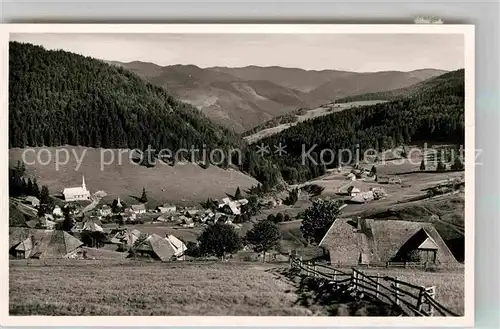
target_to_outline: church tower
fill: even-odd
[[[82,187],[85,191],[86,190],[86,186],[85,182],[84,175],[82,175]]]

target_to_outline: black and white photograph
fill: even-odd
[[[454,324],[473,315],[473,193],[475,160],[473,111],[474,45],[473,25],[316,26],[202,25],[137,25],[42,25],[42,29],[21,23],[10,30],[5,47],[5,105],[9,116],[3,133],[8,149],[8,181],[4,190],[8,197],[8,222],[1,229],[8,237],[8,294],[4,302],[10,321],[35,319],[41,316],[85,318],[156,317],[208,317],[270,317],[291,325],[319,319],[325,324],[352,319],[387,319],[385,323],[414,320],[420,325]]]

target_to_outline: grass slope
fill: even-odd
[[[81,186],[82,175],[85,175],[87,188],[93,193],[99,190],[103,190],[112,198],[120,197],[127,202],[136,202],[133,197],[140,197],[143,186],[147,190],[149,203],[160,203],[168,201],[192,202],[205,200],[209,197],[216,198],[225,197],[225,193],[233,193],[239,187],[244,190],[253,185],[258,184],[256,180],[238,171],[231,169],[226,170],[212,165],[206,169],[192,163],[183,164],[179,163],[174,166],[159,164],[152,168],[148,168],[131,163],[125,152],[121,165],[117,160],[102,171],[100,166],[101,160],[101,149],[67,146],[66,148],[70,153],[75,152],[79,157],[84,156],[81,166],[77,170],[77,162],[74,156],[70,156],[69,162],[56,170],[54,156],[56,151],[62,148],[47,148],[52,155],[52,161],[43,166],[38,160],[34,165],[27,165],[27,174],[32,177],[36,177],[40,185],[47,185],[52,194],[59,193],[66,187]],[[22,158],[23,149],[10,149],[9,154],[9,161],[14,164]],[[28,153],[26,160],[30,162],[34,161],[33,153]],[[118,150],[114,150],[115,159],[118,159]],[[42,148],[33,148],[37,152]],[[47,159],[45,154],[42,162]]]

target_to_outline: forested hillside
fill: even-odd
[[[221,67],[201,68],[194,65],[181,65],[161,66],[151,63],[134,61],[129,63],[109,62],[136,73],[146,81],[169,91],[177,98],[190,104],[199,109],[214,122],[220,123],[235,132],[242,133],[276,117],[285,115],[302,107],[316,107],[342,97],[363,93],[383,91],[409,86],[444,73],[445,71],[433,69],[427,69],[404,72],[395,71],[375,72],[348,72],[325,69],[320,71],[274,66],[269,67],[249,66],[237,68]]]
[[[464,143],[464,70],[457,70],[423,83],[419,88],[408,96],[399,98],[390,102],[373,105],[335,113],[304,122],[265,139],[260,142],[269,145],[286,144],[287,155],[279,157],[273,154],[273,160],[279,164],[284,179],[290,182],[298,182],[307,180],[322,174],[326,168],[321,165],[316,165],[310,161],[303,165],[301,155],[315,145],[315,149],[310,154],[317,159],[320,151],[324,149],[338,150],[343,149],[352,149],[358,143],[361,155],[368,148],[382,150],[409,143],[413,141],[442,141],[457,143]],[[338,163],[337,158],[332,166]]]
[[[219,149],[225,150],[232,147],[244,148],[245,159],[240,169],[248,172],[263,183],[274,185],[279,177],[268,162],[247,149],[241,138],[228,130],[213,123],[198,110],[175,99],[164,89],[145,82],[133,73],[119,67],[91,58],[63,51],[49,51],[39,46],[14,42],[10,42],[9,59],[9,147],[77,145],[90,147],[146,149],[148,145],[156,149],[168,149],[174,152],[180,148]]]
[[[405,97],[426,97],[426,95],[433,95],[439,98],[439,94],[432,91],[437,88],[445,93],[454,88],[461,88],[456,83],[457,79],[463,78],[464,70],[460,70],[441,75],[418,83],[408,87],[386,91],[371,93],[356,95],[343,98],[337,100],[336,103],[341,103],[357,101],[372,100],[393,100]],[[463,97],[463,88],[456,90],[457,97]],[[459,93],[461,89],[462,94]],[[456,78],[453,78],[454,74]]]
[[[155,147],[178,148],[205,144],[219,147],[235,143],[237,139],[225,129],[215,125],[193,108],[177,101],[164,90],[144,82],[137,76],[121,68],[90,58],[62,51],[47,51],[38,46],[10,42],[9,103],[10,147],[72,145],[82,145],[94,147],[123,148],[142,148],[150,144]]]

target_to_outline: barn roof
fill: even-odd
[[[166,261],[170,260],[175,254],[176,250],[175,249],[170,242],[156,234],[152,234],[135,248],[138,251],[142,251],[151,252],[161,260]]]
[[[13,231],[9,230],[9,244],[10,248],[15,247],[16,250],[26,251],[30,254],[25,257],[50,258],[61,258],[84,244],[80,241],[66,232],[57,230],[46,230],[32,229],[18,230],[15,227]]]
[[[179,255],[185,252],[186,248],[187,249],[184,243],[173,235],[167,235],[167,237],[166,238],[175,249],[175,255]]]
[[[133,246],[140,236],[141,232],[136,229],[130,230],[127,230],[129,229],[117,232],[111,240],[111,243],[120,244],[125,244],[128,246]]]
[[[331,263],[348,264],[357,264],[361,254],[365,260],[367,257],[371,263],[384,263],[393,259],[409,250],[416,249],[423,245],[428,247],[431,243],[437,249],[437,261],[444,264],[457,262],[453,255],[435,228],[432,223],[415,222],[396,220],[383,220],[363,219],[359,228],[356,221],[346,218],[339,218],[332,225],[319,245],[330,250]]]
[[[360,192],[360,189],[355,187],[356,186],[350,186],[347,190],[349,193],[354,192]]]

